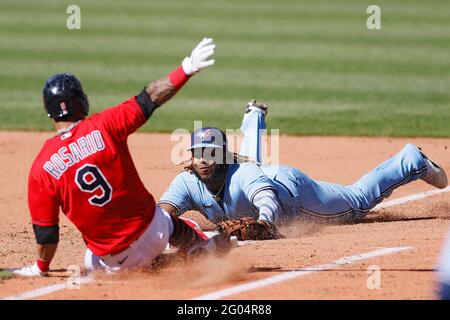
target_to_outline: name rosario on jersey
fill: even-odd
[[[66,147],[61,147],[58,151],[51,156],[49,161],[45,162],[43,168],[55,178],[59,180],[60,178],[68,168],[89,156],[97,152],[105,149],[105,144],[99,130],[95,130],[71,143]]]

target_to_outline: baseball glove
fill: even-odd
[[[244,217],[239,219],[225,220],[218,223],[215,230],[230,236],[236,236],[238,240],[261,240],[278,239],[283,237],[278,231],[274,224],[266,221],[261,220],[257,220],[251,217]]]

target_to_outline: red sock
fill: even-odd
[[[49,269],[50,262],[44,262],[43,260],[39,259],[37,259],[37,265],[42,272],[46,272],[50,270]]]

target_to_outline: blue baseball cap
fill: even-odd
[[[217,128],[213,127],[205,127],[200,129],[194,130],[191,134],[191,146],[186,150],[191,150],[197,148],[226,148],[227,143],[227,139],[225,133],[221,130]]]

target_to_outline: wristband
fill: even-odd
[[[176,89],[179,89],[189,80],[190,76],[186,75],[181,65],[178,68],[171,72],[168,76],[168,77],[170,81]]]

